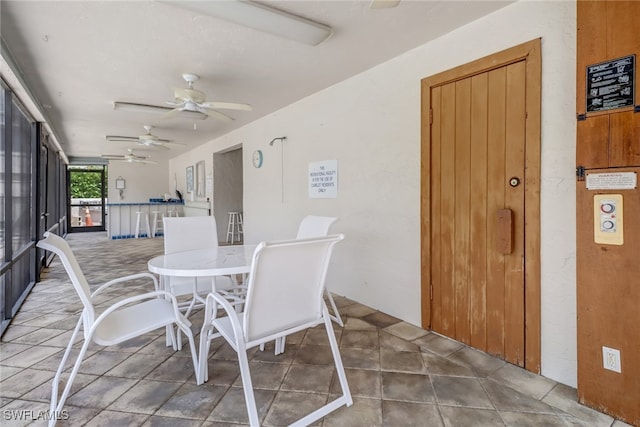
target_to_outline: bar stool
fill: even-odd
[[[149,217],[147,212],[140,211],[136,211],[136,216],[135,237],[137,240],[140,236],[141,217],[144,221],[143,225],[141,226],[146,227],[147,232],[146,237],[151,237],[151,230],[149,222]],[[146,236],[141,236],[144,237]]]
[[[240,241],[242,240],[241,235],[243,235],[243,221],[241,212],[228,212],[229,217],[228,224],[227,234],[226,238],[226,242],[234,243],[234,240]],[[237,239],[234,238],[237,234]]]
[[[158,235],[158,231],[163,233],[163,216],[162,212],[158,211],[153,211],[153,220],[152,225],[153,223],[152,237],[156,237]],[[168,214],[167,214],[167,216],[172,216]],[[171,212],[170,210],[168,213]]]

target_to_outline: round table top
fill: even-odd
[[[220,246],[216,249],[200,249],[158,256],[148,261],[148,268],[150,272],[165,276],[193,277],[238,274],[248,273],[250,270],[253,254],[257,245],[231,245],[229,246]]]

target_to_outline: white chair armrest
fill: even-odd
[[[145,277],[149,278],[153,281],[155,290],[159,290],[158,282],[156,277],[150,273],[145,272],[127,276],[125,276],[111,280],[105,283],[95,290],[91,295],[92,298],[99,294],[106,288],[115,284],[130,281],[141,278],[145,278]]]
[[[218,305],[222,306],[230,320],[236,337],[242,337],[242,328],[238,318],[238,314],[229,300],[222,295],[215,292],[207,294],[205,309],[205,319],[203,324],[202,331],[204,332],[206,328],[210,327],[213,320],[217,318]]]

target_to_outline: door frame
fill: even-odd
[[[430,94],[433,87],[466,78],[520,61],[526,61],[526,70],[525,173],[524,185],[525,197],[525,224],[524,228],[525,268],[524,280],[525,294],[525,368],[530,371],[539,374],[541,370],[541,338],[540,213],[541,125],[541,40],[538,38],[423,79],[421,83],[421,275],[421,299],[422,327],[429,330],[431,326],[431,222],[430,211],[431,189],[430,169],[431,161],[431,126],[432,114]]]
[[[106,231],[106,206],[107,182],[106,178],[107,170],[107,166],[102,165],[100,169],[70,169],[68,166],[66,171],[67,181],[67,228],[68,232],[93,232]],[[75,206],[84,206],[82,205],[73,205],[71,201],[71,173],[99,173],[101,177],[101,195],[100,199],[101,215],[101,225],[97,226],[72,226],[71,221],[71,209]],[[95,165],[87,165],[91,167]]]

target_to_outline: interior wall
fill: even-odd
[[[183,173],[185,167],[197,157],[210,158],[210,154],[243,143],[245,242],[294,237],[299,221],[307,214],[330,215],[340,218],[331,230],[345,233],[346,239],[336,247],[327,282],[330,290],[416,325],[420,325],[420,79],[538,37],[542,38],[542,163],[541,182],[542,374],[565,384],[576,386],[575,233],[575,188],[574,181],[575,137],[575,1],[549,2],[516,2],[488,16],[252,123],[171,160],[170,175]],[[323,160],[338,160],[338,194],[336,198],[314,199],[308,196],[308,163]],[[251,154],[256,148],[264,152],[264,165],[260,168],[252,167]],[[288,138],[269,147],[270,140],[281,135]]]
[[[226,152],[213,154],[213,215],[215,215],[219,241],[226,241],[228,218],[228,212],[243,212],[243,177],[242,148]]]
[[[149,198],[154,198],[163,197],[165,193],[169,193],[173,197],[175,197],[175,189],[172,181],[169,180],[169,170],[167,161],[156,164],[133,163],[116,161],[111,161],[108,166],[108,192],[107,194],[109,203],[124,203],[149,202]],[[126,187],[121,198],[118,191],[115,187],[115,180],[119,177],[124,178]]]

